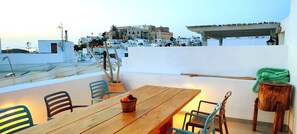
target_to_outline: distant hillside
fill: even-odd
[[[6,50],[2,50],[2,53],[29,53],[29,51],[22,49],[10,49]]]

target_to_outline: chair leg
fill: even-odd
[[[187,123],[186,126],[185,130],[187,130],[188,132],[189,126]],[[192,132],[194,132],[194,128],[195,127],[191,126],[192,128]]]
[[[223,123],[225,127],[226,134],[229,134],[228,131],[227,123],[225,115],[223,115],[223,118],[224,122]]]
[[[256,131],[257,122],[258,110],[258,105],[259,99],[257,98],[256,97],[254,107],[253,120],[253,125],[252,130],[255,131]]]
[[[186,130],[188,130],[188,124],[186,122],[185,129]]]
[[[215,134],[215,128],[212,132],[212,134]]]
[[[223,134],[222,121],[223,120],[219,119],[219,133],[222,134]],[[221,117],[220,116],[220,118],[221,118]]]

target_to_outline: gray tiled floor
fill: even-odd
[[[263,125],[259,124],[257,126],[257,130],[256,132],[252,131],[252,123],[248,121],[243,121],[231,119],[229,119],[227,123],[228,123],[228,126],[229,134],[271,134],[272,132],[272,124],[268,125],[267,124]],[[180,114],[178,114],[173,117],[174,122],[173,126],[177,128],[181,128],[182,126],[184,115]],[[286,132],[282,132],[279,134],[289,134],[289,132],[287,131]],[[225,134],[225,130],[224,133]]]

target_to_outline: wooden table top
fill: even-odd
[[[52,120],[21,131],[20,133],[26,134],[60,133],[65,133],[69,134],[80,133],[117,133],[121,134],[142,133],[154,133],[163,125],[168,121],[178,112],[190,101],[202,91],[195,88],[195,90],[180,88],[164,87],[147,85],[120,95],[95,104],[85,108],[75,109],[73,113],[68,114],[62,117],[56,118]],[[136,110],[132,112],[127,113],[123,113],[121,107],[120,99],[129,94],[131,94],[137,98],[137,103]]]

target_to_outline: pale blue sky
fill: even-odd
[[[218,24],[243,23],[252,23],[276,21],[279,22],[288,16],[290,8],[290,0],[0,0],[0,37],[2,41],[2,49],[11,48],[24,48],[27,41],[31,42],[33,47],[37,47],[37,40],[59,40],[61,37],[59,27],[60,21],[69,32],[69,40],[76,43],[80,37],[90,35],[93,31],[94,35],[109,30],[111,25],[122,26],[148,24],[146,25],[164,26],[169,27],[171,32],[173,32],[174,37],[181,36],[186,37],[198,35],[190,31],[184,26]]]

